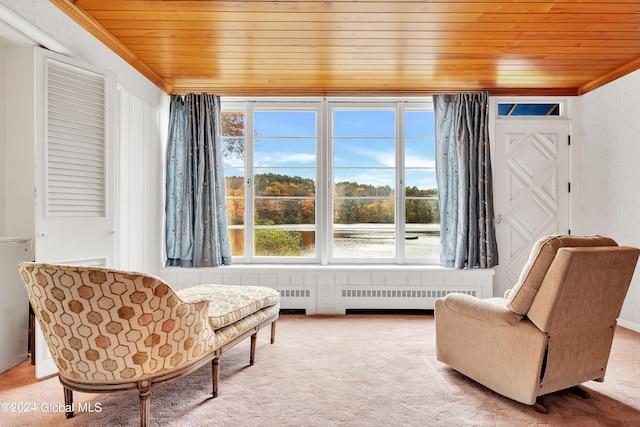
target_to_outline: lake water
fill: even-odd
[[[342,229],[334,231],[332,246],[332,256],[336,258],[370,259],[391,258],[395,257],[395,230],[384,229],[382,225],[377,228],[352,227],[342,226]],[[440,257],[440,234],[439,225],[413,225],[407,227],[406,236],[404,240],[406,258],[421,258]],[[299,230],[302,234],[303,256],[314,256],[315,246],[315,232]],[[233,251],[233,255],[242,256],[244,250],[243,245],[244,236],[242,229],[230,229]],[[277,256],[279,254],[257,254]],[[284,229],[283,225],[274,227]]]
[[[396,244],[394,235],[394,231],[385,231],[377,230],[375,231],[343,231],[334,233],[333,246],[333,256],[343,258],[387,258],[395,256],[395,248]],[[424,231],[406,232],[407,237],[404,241],[405,247],[405,256],[410,258],[439,257],[440,253],[440,239],[439,230],[437,232],[431,231]]]

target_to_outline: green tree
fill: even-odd
[[[302,252],[302,233],[298,231],[292,231],[272,229],[256,229],[254,234],[255,238],[255,253],[260,256],[299,256]]]

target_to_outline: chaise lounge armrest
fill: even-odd
[[[451,293],[442,299],[441,303],[451,311],[498,326],[514,326],[524,317],[511,311],[506,305],[506,299],[500,298],[479,299],[470,295],[459,293]]]

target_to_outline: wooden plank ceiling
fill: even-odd
[[[401,1],[387,0],[281,1],[89,0],[50,0],[126,60],[167,93],[208,92],[223,95],[316,95],[401,94],[410,95],[487,90],[494,95],[575,95],[588,92],[640,67],[640,2],[629,0],[602,1],[588,0],[527,1],[445,0]]]

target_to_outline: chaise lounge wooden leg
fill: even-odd
[[[534,409],[538,412],[543,414],[547,414],[548,412],[546,408],[543,403],[543,398],[542,396],[538,396],[535,403],[532,405]]]
[[[276,324],[275,320],[271,325],[271,334],[270,343],[273,344],[275,340]]]
[[[253,334],[252,334],[250,338],[251,345],[250,356],[250,360],[249,365],[252,366],[254,365],[257,336],[257,332]]]
[[[212,376],[213,398],[217,397],[218,393],[218,377],[220,360],[219,357],[215,357],[212,361]]]
[[[150,409],[149,399],[150,397],[150,386],[146,386],[141,388],[139,393],[140,405],[140,427],[146,427],[149,425]]]
[[[63,386],[64,396],[65,407],[66,409],[66,414],[65,414],[67,419],[72,418],[74,417],[73,404],[73,392],[72,390],[68,388]]]

